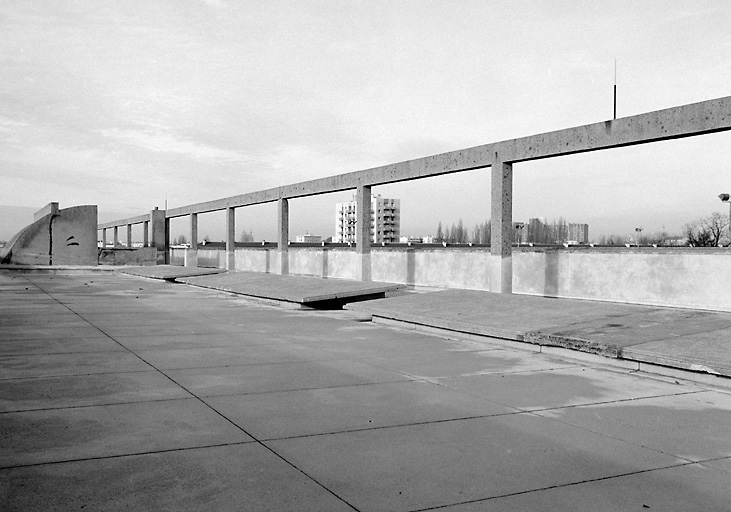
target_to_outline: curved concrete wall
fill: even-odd
[[[9,264],[32,265],[97,265],[98,260],[97,241],[97,205],[84,205],[53,211],[41,217],[18,233],[0,253],[0,262]]]

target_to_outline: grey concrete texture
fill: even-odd
[[[550,298],[524,295],[507,295],[481,291],[457,290],[443,290],[430,293],[410,294],[346,306],[350,310],[369,314],[375,319],[385,319],[409,325],[440,329],[453,332],[494,337],[546,346],[556,346],[625,360],[651,363],[675,368],[731,377],[731,313],[592,301]]]
[[[355,510],[359,511],[488,510],[726,510],[731,500],[731,393],[726,389],[603,366],[599,357],[587,363],[520,349],[491,338],[453,339],[361,321],[363,315],[345,311],[292,311],[201,288],[123,275],[47,275],[0,272],[0,510]],[[551,316],[546,310],[530,317],[523,311],[528,324]],[[442,310],[460,305],[442,301]]]
[[[196,267],[194,268],[169,265],[154,265],[152,266],[134,266],[121,269],[121,273],[132,275],[157,279],[172,280],[179,278],[194,276],[199,276],[227,272],[223,269]]]
[[[318,277],[296,276],[283,276],[275,274],[255,272],[229,272],[224,274],[196,277],[183,277],[178,280],[187,284],[255,297],[279,301],[302,304],[339,299],[352,299],[377,295],[383,295],[387,292],[395,291],[406,286],[400,284],[332,279],[323,279]]]

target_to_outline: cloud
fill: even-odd
[[[179,138],[167,131],[156,129],[137,130],[129,129],[109,128],[96,132],[107,138],[145,149],[152,152],[173,154],[186,156],[198,160],[209,162],[224,162],[242,164],[255,164],[255,159],[238,151],[220,148],[190,140]]]

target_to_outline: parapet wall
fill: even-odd
[[[520,294],[715,310],[731,311],[731,248],[680,248],[552,249],[516,248],[513,254],[513,291]],[[491,268],[490,248],[413,247],[372,247],[372,280],[422,286],[480,290],[490,290]],[[290,273],[332,278],[356,279],[357,255],[352,248],[299,248],[292,245],[289,249]],[[257,248],[236,248],[236,269],[260,272],[277,272],[280,257],[275,247]],[[200,266],[225,267],[225,251],[199,249],[198,256]],[[171,262],[182,265],[184,251],[171,254]]]
[[[35,221],[13,237],[0,254],[0,263],[26,265],[97,265],[97,205],[84,205],[58,210],[58,203],[51,203],[39,212]]]

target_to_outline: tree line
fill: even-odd
[[[452,223],[451,228],[448,226],[442,226],[442,221],[439,222],[434,240],[437,244],[443,242],[457,244],[461,243],[486,244],[490,244],[491,230],[491,223],[490,219],[475,225],[471,232],[465,227],[462,219],[460,218],[457,224]]]
[[[655,245],[659,246],[676,245],[684,245],[694,247],[713,247],[731,244],[728,234],[729,217],[715,211],[709,215],[690,222],[683,226],[681,235],[671,234],[664,230],[652,233],[646,233],[640,228],[636,229],[634,234],[626,235],[611,234],[602,236],[595,242],[601,245],[622,245],[629,243],[640,245]],[[455,244],[465,243],[482,244],[489,244],[491,236],[491,220],[476,224],[471,232],[465,227],[461,217],[457,224],[452,223],[451,227],[439,222],[434,240],[437,244],[443,242]],[[569,235],[568,223],[562,217],[549,223],[525,224],[524,228],[527,242],[549,244],[567,243]],[[514,236],[516,243],[523,234],[515,230]]]

